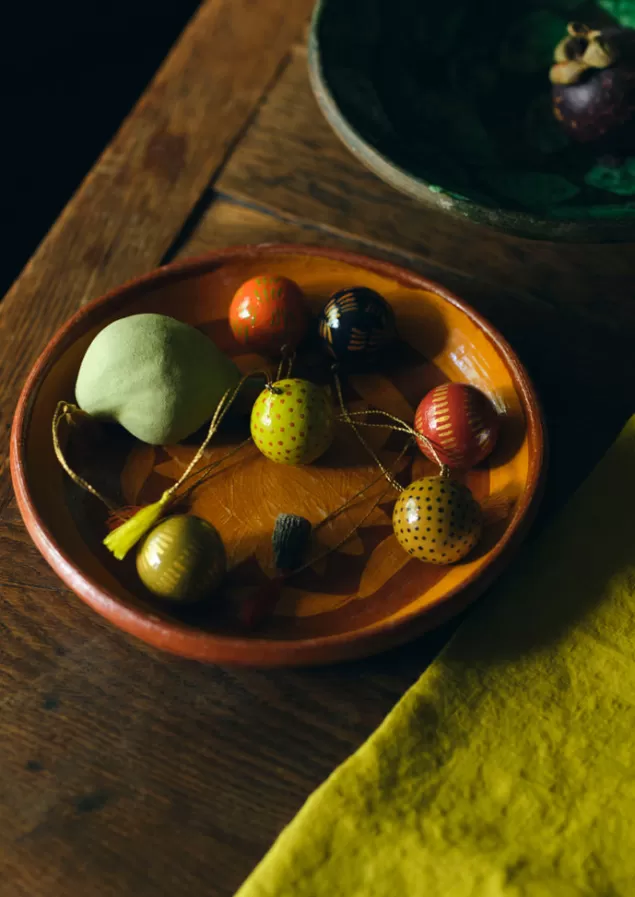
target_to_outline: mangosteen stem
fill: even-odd
[[[554,52],[554,64],[550,71],[550,79],[553,85],[570,85],[578,82],[586,71],[592,69],[604,69],[609,67],[617,61],[618,53],[615,48],[602,38],[602,32],[597,30],[591,30],[588,26],[573,22],[567,26],[568,36],[558,43]]]
[[[616,61],[617,55],[598,39],[590,40],[582,58],[583,62],[590,68],[603,69],[608,67]]]
[[[567,32],[570,37],[588,37],[592,33],[590,27],[582,23],[576,22],[570,22],[567,26]]]
[[[565,62],[557,63],[551,67],[549,76],[552,84],[557,85],[568,85],[573,84],[579,81],[581,77],[589,68],[583,61],[577,60],[569,60]]]

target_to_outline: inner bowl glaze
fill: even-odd
[[[273,666],[321,663],[365,655],[406,641],[457,612],[487,587],[508,561],[525,532],[539,500],[544,471],[544,433],[539,404],[527,374],[510,346],[488,322],[450,292],[405,269],[349,253],[312,247],[265,245],[233,248],[159,269],[87,305],[58,332],[38,361],[25,386],[14,420],[11,453],[12,476],[19,505],[31,537],[56,572],[81,598],[117,626],[162,649],[208,662]],[[316,524],[378,473],[348,427],[339,425],[333,447],[314,465],[296,468],[270,463],[251,444],[192,497],[191,510],[213,523],[223,537],[232,571],[217,605],[179,612],[151,599],[137,578],[133,557],[118,563],[100,543],[105,533],[105,509],[68,479],[57,463],[51,444],[51,419],[58,400],[71,400],[81,358],[92,338],[112,320],[138,312],[169,314],[204,330],[247,371],[266,362],[245,352],[233,339],[225,316],[232,297],[240,283],[260,273],[277,273],[298,281],[317,315],[331,293],[345,286],[364,285],[383,294],[394,309],[403,345],[386,368],[350,377],[346,397],[351,409],[375,405],[412,421],[418,400],[432,387],[448,380],[472,383],[488,393],[503,416],[501,436],[494,454],[483,465],[461,476],[492,516],[482,542],[468,560],[449,568],[434,567],[413,559],[400,548],[391,530],[392,496],[386,496],[352,540],[288,584],[271,621],[259,632],[243,632],[222,610],[266,585],[272,574],[270,540],[275,518],[281,511],[302,514]],[[136,443],[115,426],[95,455],[84,458],[101,489],[131,505],[153,501],[179,476],[196,449],[196,442],[156,448]],[[386,484],[382,483],[318,535],[322,549],[336,544],[361,517]],[[406,483],[436,471],[418,450],[402,463],[401,473]],[[395,459],[400,443],[383,431],[372,431],[370,441],[388,466]],[[230,428],[209,451],[209,461],[246,434]]]

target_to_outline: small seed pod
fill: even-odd
[[[251,418],[251,435],[258,449],[270,460],[291,465],[308,464],[315,460],[329,448],[333,439],[334,421],[333,403],[327,390],[303,379],[284,379],[265,387],[253,406]]]
[[[211,596],[220,583],[226,571],[226,554],[220,535],[212,525],[199,517],[187,515],[178,515],[167,518],[154,528],[140,546],[137,556],[137,571],[144,585],[156,596],[167,601],[182,604],[194,603]]]
[[[301,516],[292,514],[280,514],[276,520],[272,537],[272,542],[275,564],[278,569],[291,571],[301,566],[307,549],[312,529],[310,521]]]
[[[244,283],[234,295],[229,311],[229,323],[235,339],[242,345],[256,352],[271,356],[278,356],[284,347],[293,351],[307,334],[310,317],[302,290],[295,282],[285,277],[260,275]]]
[[[496,410],[487,396],[471,385],[455,383],[446,383],[430,391],[419,404],[415,417],[415,430],[426,439],[418,441],[419,448],[427,458],[452,468],[469,468],[477,464],[490,454],[496,443],[499,434],[500,420]],[[436,452],[431,452],[430,443]]]
[[[401,495],[395,505],[393,515],[393,528],[398,541],[409,554],[421,560],[440,565],[453,564],[468,555],[479,541],[482,531],[482,515],[480,507],[467,487],[443,476],[423,478],[412,483]]]
[[[329,355],[350,369],[360,368],[376,362],[385,351],[394,343],[396,336],[394,315],[390,306],[384,298],[374,290],[364,287],[355,287],[334,293],[319,317],[319,333],[324,346]]]

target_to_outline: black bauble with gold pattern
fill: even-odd
[[[319,322],[319,334],[328,353],[340,363],[351,369],[363,367],[375,362],[389,349],[396,339],[396,333],[394,315],[390,306],[380,294],[370,288],[358,286],[339,291],[333,294],[320,315]]]

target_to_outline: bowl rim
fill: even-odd
[[[404,643],[458,613],[486,589],[506,565],[531,525],[543,492],[546,469],[546,435],[541,405],[529,376],[510,344],[488,321],[455,294],[428,278],[388,261],[377,260],[355,252],[302,244],[264,243],[228,247],[166,265],[128,281],[81,307],[54,335],[36,361],[21,392],[11,428],[10,467],[17,503],[26,527],[38,550],[64,583],[88,605],[119,628],[153,646],[187,658],[218,664],[268,667],[312,665],[360,657]],[[307,256],[344,263],[393,280],[406,287],[433,292],[465,314],[484,334],[508,368],[523,407],[530,444],[529,472],[525,489],[505,533],[494,548],[488,565],[423,609],[404,614],[397,621],[381,620],[361,630],[297,640],[268,639],[256,636],[230,636],[197,629],[176,620],[168,620],[149,610],[131,607],[87,574],[62,550],[40,513],[31,492],[26,466],[25,449],[34,402],[40,388],[54,362],[89,327],[103,319],[103,310],[113,311],[130,300],[171,283],[208,274],[222,264],[243,259],[252,261],[282,255]]]
[[[466,196],[455,194],[412,173],[381,152],[358,131],[341,109],[332,92],[324,69],[319,31],[323,13],[330,0],[317,0],[311,20],[308,41],[308,69],[311,88],[322,113],[336,135],[359,162],[394,189],[428,207],[443,211],[461,220],[485,225],[497,231],[516,236],[539,240],[571,242],[629,242],[635,233],[635,224],[632,216],[614,219],[606,218],[580,218],[572,217],[552,218],[510,207],[488,205]]]

